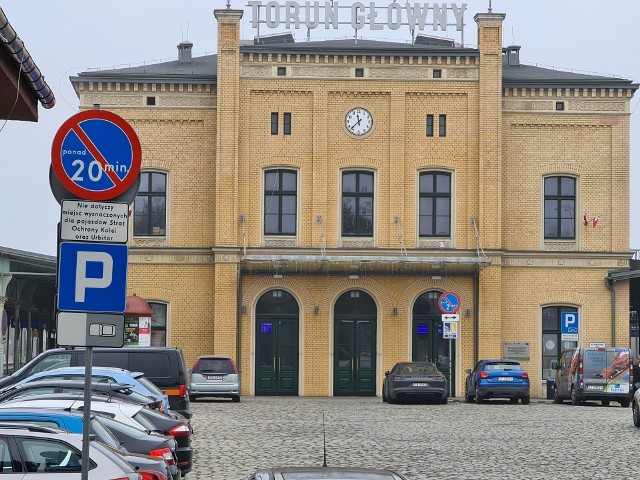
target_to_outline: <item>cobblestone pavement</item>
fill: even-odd
[[[265,466],[321,466],[323,461],[323,439],[322,418],[324,412],[328,466],[362,466],[395,469],[411,480],[444,479],[615,479],[636,478],[640,469],[636,452],[640,446],[640,430],[633,426],[631,408],[623,408],[614,402],[607,408],[594,401],[580,407],[533,400],[530,405],[512,405],[507,402],[495,401],[481,405],[467,404],[458,399],[450,400],[449,405],[429,404],[387,405],[378,398],[243,397],[240,403],[221,400],[201,400],[192,404],[194,467],[185,480],[246,480],[251,473]]]

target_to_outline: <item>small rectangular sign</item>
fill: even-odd
[[[128,239],[128,221],[129,207],[126,203],[98,202],[71,200],[62,200],[60,234],[62,241],[79,241],[113,243],[126,243]]]
[[[604,342],[590,342],[589,345],[589,347],[606,347],[606,343]]]
[[[578,335],[579,334],[567,333],[562,333],[561,336],[561,340],[565,341],[577,341],[579,340]]]
[[[124,326],[125,318],[123,314],[110,314],[94,313],[72,312],[58,312],[57,317],[57,343],[62,346],[108,347],[122,347],[124,343]]]
[[[530,361],[530,346],[528,342],[504,342],[503,351],[503,355],[505,359],[519,360],[524,361]]]
[[[459,314],[442,314],[442,321],[445,322],[458,322],[460,317],[459,318]]]
[[[443,338],[452,340],[458,338],[458,322],[451,322],[443,321]]]

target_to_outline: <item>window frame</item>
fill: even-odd
[[[292,114],[289,112],[284,112],[283,115],[283,134],[286,135],[291,135],[292,121]]]
[[[299,184],[299,173],[298,169],[290,168],[265,168],[262,175],[263,181],[262,208],[262,235],[265,237],[296,237],[298,232]],[[269,233],[266,231],[267,223],[266,221],[267,211],[266,199],[268,194],[266,178],[268,173],[278,172],[278,182],[279,186],[277,191],[270,191],[271,198],[277,197],[278,201],[278,233]],[[295,201],[294,216],[294,232],[283,232],[283,224],[282,201],[284,197],[290,197],[293,196]],[[295,190],[283,190],[283,173],[295,174]]]
[[[418,200],[417,216],[418,218],[417,230],[419,239],[440,238],[452,239],[453,211],[453,174],[451,171],[439,170],[424,170],[418,172],[417,184]],[[437,198],[449,198],[448,227],[448,235],[437,234],[437,218],[443,215],[437,215]],[[437,175],[447,176],[449,180],[449,185],[448,192],[437,192]],[[433,192],[422,192],[420,179],[424,176],[433,176]],[[433,234],[423,234],[421,230],[421,217],[432,217],[431,223]],[[421,198],[432,198],[433,202],[430,215],[423,214],[421,210]]]
[[[543,177],[542,182],[542,232],[544,241],[577,241],[577,213],[578,180],[575,176],[563,174],[551,174]],[[573,201],[573,213],[572,236],[567,236],[562,234],[562,202]],[[573,181],[573,195],[562,195],[562,179],[569,179]],[[546,184],[548,179],[556,179],[557,183],[557,194],[547,194]],[[556,206],[557,216],[553,217],[547,215],[547,202],[556,202]],[[547,235],[547,220],[555,220],[555,224],[556,231],[555,235]],[[570,217],[563,219],[566,220],[572,218]]]
[[[434,115],[432,114],[427,114],[426,117],[426,136],[429,137],[434,137]]]
[[[376,176],[374,171],[363,169],[345,169],[340,171],[340,232],[342,238],[373,238],[375,233],[375,202]],[[349,198],[355,198],[355,233],[345,233],[344,224],[344,218],[345,214],[343,210],[345,196]],[[371,232],[366,232],[363,227],[362,231],[359,227],[361,215],[359,211],[360,203],[360,199],[371,198]],[[356,187],[354,192],[344,192],[344,176],[352,174],[356,174]],[[372,192],[358,192],[361,175],[371,176]]]
[[[447,118],[446,114],[439,114],[438,118],[439,122],[439,137],[446,137],[447,125]]]
[[[271,112],[271,135],[278,135],[279,125],[279,116],[278,112]]]
[[[168,212],[169,200],[168,196],[169,190],[169,177],[168,172],[153,170],[145,170],[140,173],[141,177],[140,185],[142,185],[142,179],[144,175],[148,175],[147,183],[149,191],[142,191],[139,189],[134,200],[133,211],[133,237],[163,238],[168,236]],[[164,198],[164,210],[163,214],[164,218],[163,233],[153,234],[153,219],[152,198]],[[142,216],[137,213],[136,202],[140,196],[147,198],[146,230],[142,233],[137,230],[137,219]],[[151,190],[153,183],[153,179],[154,175],[158,175],[164,177],[164,192],[155,192]]]

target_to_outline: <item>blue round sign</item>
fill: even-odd
[[[457,294],[453,292],[445,292],[440,295],[438,302],[439,307],[442,313],[455,313],[459,310],[460,306],[460,300]]]

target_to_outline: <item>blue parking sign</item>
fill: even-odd
[[[59,254],[58,293],[58,309],[64,311],[122,313],[125,309],[126,301],[126,291],[128,246],[119,244],[110,244],[63,242],[60,246]]]
[[[576,310],[575,312],[561,312],[561,334],[578,335],[579,331],[579,314]]]

